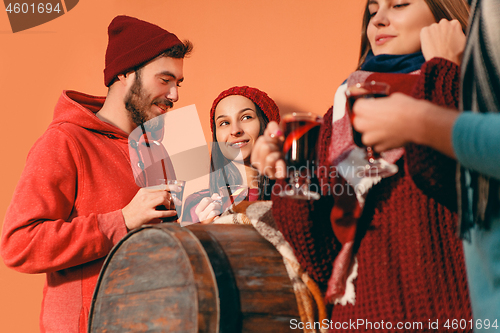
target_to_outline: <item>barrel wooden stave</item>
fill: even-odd
[[[185,305],[186,295],[193,295],[187,297],[196,297],[196,289],[193,285],[186,288],[175,288],[155,290],[151,290],[140,293],[109,296],[101,300],[107,305],[103,309],[107,314],[93,332],[198,332],[197,324],[197,316],[196,312],[192,311],[192,305]],[[176,307],[171,305],[176,303]],[[164,300],[168,300],[167,304]]]
[[[281,256],[272,245],[260,236],[252,226],[230,225],[193,225],[185,229],[173,224],[162,224],[133,231],[113,249],[103,268],[91,309],[90,332],[204,332],[233,333],[242,332],[277,333],[290,331],[290,320],[299,318],[295,295]]]
[[[115,247],[105,263],[94,298],[89,325],[91,332],[214,332],[218,325],[218,318],[213,318],[216,312],[218,298],[213,271],[199,241],[188,230],[176,230],[175,238],[168,229],[151,227],[147,227],[133,231]]]
[[[243,319],[243,326],[241,332],[271,333],[286,333],[295,332],[291,329],[290,322],[291,319],[297,319],[297,317],[281,316],[273,316],[254,314],[246,314]]]
[[[183,229],[183,232],[175,232],[176,236],[181,243],[189,258],[194,278],[195,284],[198,294],[198,332],[217,332],[219,325],[219,295],[216,286],[216,279],[208,258],[199,240],[190,232],[186,229]]]
[[[232,225],[193,225],[188,228],[196,234],[196,229],[201,229],[210,234],[214,234],[218,243],[225,253],[232,271],[238,291],[243,324],[243,332],[247,332],[245,326],[253,322],[253,318],[260,323],[267,321],[274,322],[274,332],[290,332],[290,320],[300,318],[293,289],[281,255],[277,251],[274,246],[262,237],[252,226]],[[284,322],[288,323],[279,330],[277,326]],[[248,332],[261,332],[257,331],[248,330]]]
[[[182,286],[194,282],[194,277],[189,266],[184,253],[180,252],[166,251],[156,251],[160,248],[168,248],[178,246],[177,242],[171,238],[165,237],[161,231],[157,230],[153,230],[145,237],[141,234],[133,234],[121,247],[114,255],[113,269],[106,272],[106,279],[107,283],[104,292],[106,295],[141,292],[175,286]],[[168,268],[166,265],[152,265],[152,263],[161,263],[164,262],[174,262],[179,264]],[[134,278],[137,283],[131,284],[130,275],[133,269]],[[161,278],[163,276],[170,276],[169,282]],[[143,281],[148,283],[141,283]]]

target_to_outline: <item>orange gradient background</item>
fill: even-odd
[[[23,32],[12,33],[4,6],[0,15],[0,103],[2,132],[0,148],[1,163],[0,220],[1,224],[24,166],[27,153],[36,140],[45,130],[52,119],[53,109],[62,90],[70,89],[96,95],[106,95],[103,79],[104,57],[107,42],[107,26],[116,15],[130,15],[159,25],[176,34],[179,38],[192,40],[195,47],[192,56],[185,61],[184,70],[185,78],[176,107],[196,104],[206,139],[210,140],[209,111],[212,101],[223,90],[234,85],[250,85],[267,92],[277,103],[283,113],[297,110],[308,111],[323,115],[332,104],[336,89],[356,66],[359,52],[360,31],[364,0],[326,0],[310,1],[288,0],[207,0],[81,0],[75,8],[59,18]],[[44,279],[44,275],[27,275],[10,270],[0,260],[0,332],[37,332]]]

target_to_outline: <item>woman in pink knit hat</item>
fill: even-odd
[[[183,217],[183,221],[210,223],[232,204],[245,199],[250,201],[270,199],[271,185],[268,178],[259,175],[257,171],[250,166],[250,155],[256,140],[264,131],[270,121],[280,122],[279,110],[276,104],[266,93],[254,88],[246,86],[235,86],[220,93],[213,103],[210,113],[212,136],[213,143],[211,157],[210,181],[209,188],[190,195],[186,200]]]

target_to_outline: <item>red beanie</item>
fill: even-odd
[[[210,111],[211,126],[212,134],[214,131],[214,120],[215,110],[219,102],[226,97],[233,95],[240,95],[246,97],[254,102],[263,112],[269,121],[273,121],[280,122],[280,115],[278,106],[275,103],[266,93],[254,88],[246,86],[242,86],[240,87],[233,87],[226,90],[219,94],[219,95],[214,101],[212,107]]]
[[[104,75],[105,85],[109,86],[113,80],[117,75],[126,73],[129,70],[139,66],[153,59],[168,49],[174,46],[182,43],[175,35],[163,29],[156,25],[128,16],[118,16],[113,19],[108,28],[108,33],[109,39],[105,59],[105,64]]]

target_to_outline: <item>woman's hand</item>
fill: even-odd
[[[418,100],[401,93],[393,93],[389,97],[370,99],[358,99],[353,106],[355,117],[353,127],[362,133],[362,144],[373,147],[375,151],[380,152],[400,147],[412,142],[418,144],[428,146],[453,158],[455,157],[451,139],[453,126],[459,113],[455,110],[442,107],[425,100]]]
[[[283,179],[286,175],[286,165],[283,159],[282,151],[282,147],[284,139],[283,134],[279,127],[278,123],[272,121],[267,126],[263,135],[258,138],[252,150],[251,159],[252,166],[259,170],[260,173],[272,179]]]
[[[439,23],[434,23],[429,26],[422,29],[420,34],[421,42],[421,49],[425,59],[427,61],[435,57],[443,58],[460,65],[466,42],[466,37],[458,20],[449,21],[443,18]]]
[[[195,212],[198,217],[199,221],[203,224],[207,224],[211,223],[218,218],[221,213],[222,206],[221,202],[221,198],[219,194],[215,193],[210,197],[203,198],[197,206]]]

